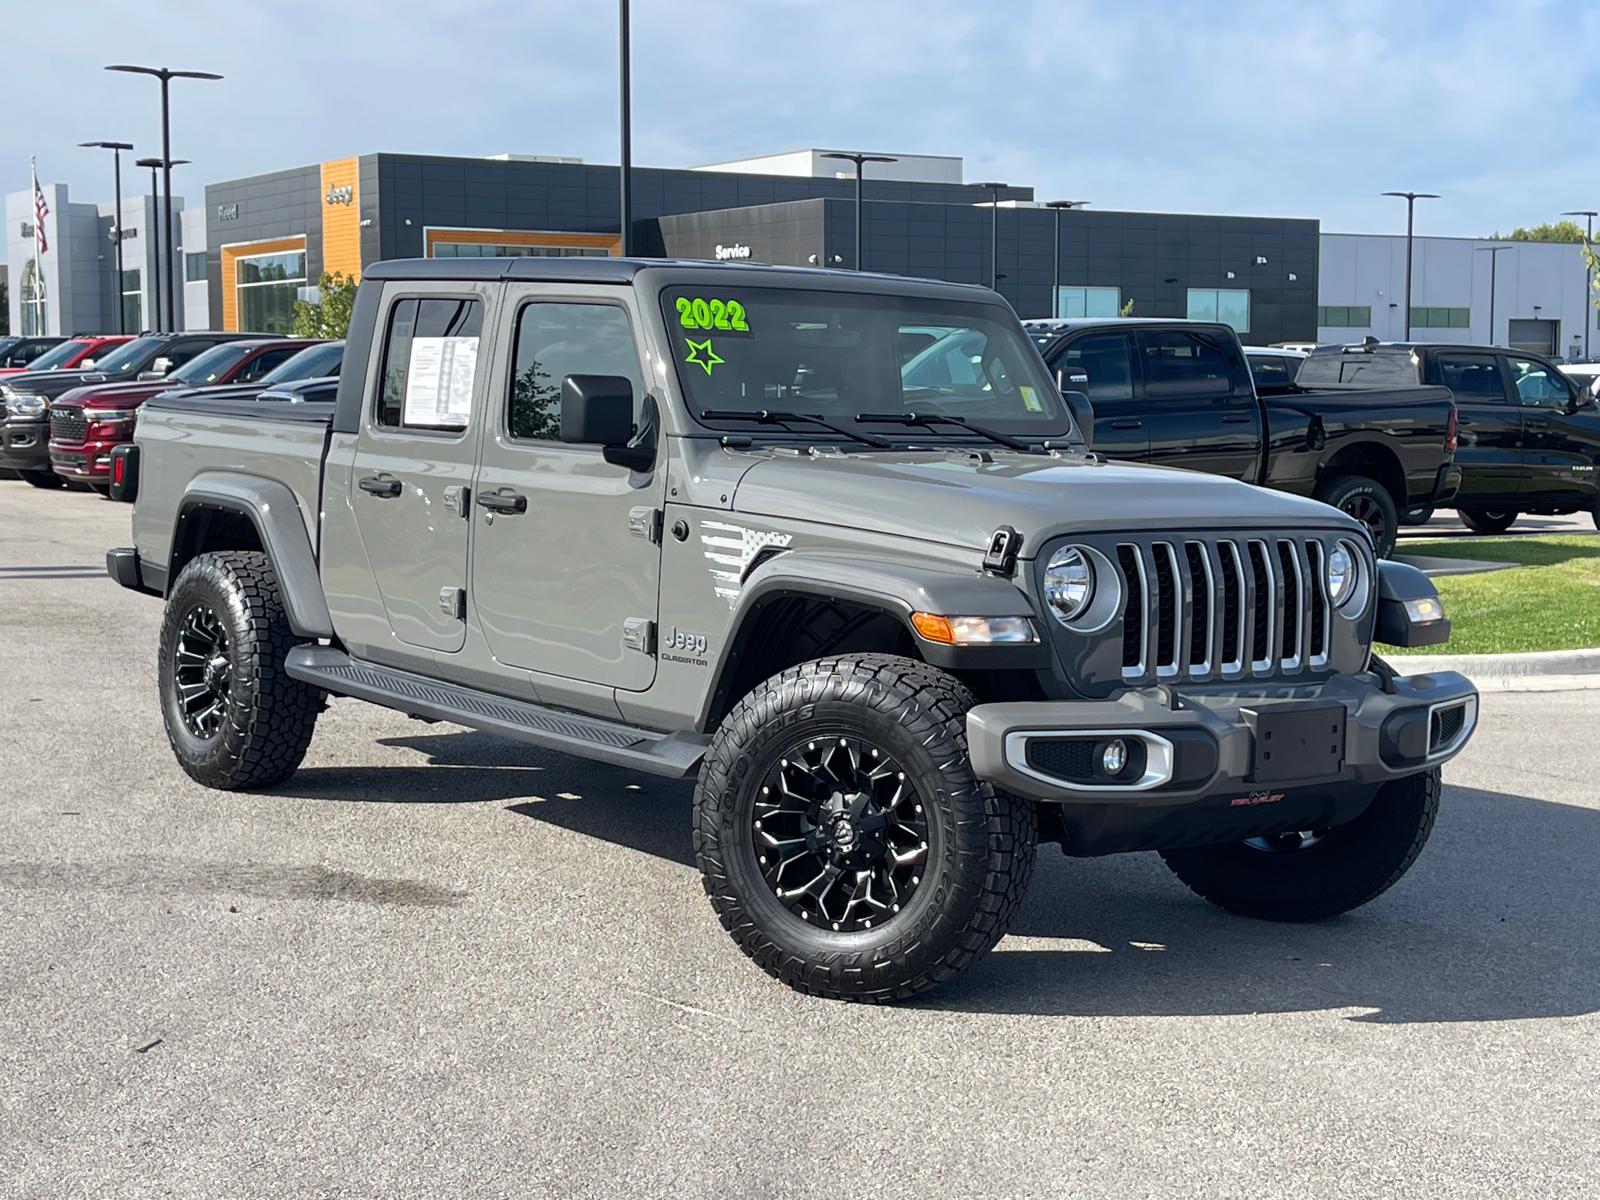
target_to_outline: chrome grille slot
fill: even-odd
[[[1116,546],[1117,560],[1124,576],[1125,603],[1123,613],[1123,640],[1122,673],[1125,677],[1136,678],[1145,674],[1145,573],[1142,555],[1136,546],[1124,543]]]
[[[1214,575],[1210,558],[1204,543],[1189,541],[1185,543],[1185,555],[1189,570],[1191,592],[1188,670],[1192,678],[1210,674],[1215,633],[1214,613],[1215,609]]]
[[[1293,541],[1283,539],[1278,542],[1279,559],[1284,583],[1284,599],[1282,611],[1281,661],[1283,670],[1287,672],[1299,671],[1303,663],[1302,640],[1304,632],[1302,618],[1306,605],[1306,581],[1297,546]]]
[[[1223,673],[1242,672],[1245,652],[1246,586],[1244,572],[1237,545],[1229,540],[1217,543],[1223,588],[1222,618],[1223,622],[1220,668]]]
[[[1250,571],[1250,602],[1253,620],[1251,624],[1250,663],[1252,671],[1259,673],[1270,673],[1276,666],[1274,630],[1279,602],[1278,591],[1266,543],[1252,539],[1247,545]]]
[[[1181,599],[1180,578],[1173,549],[1169,543],[1155,543],[1151,546],[1153,561],[1153,581],[1152,586],[1156,631],[1155,663],[1157,676],[1163,678],[1177,675],[1179,668],[1179,634]]]
[[[1328,622],[1331,615],[1330,602],[1326,586],[1326,548],[1318,541],[1309,538],[1305,543],[1308,563],[1309,622],[1310,632],[1307,664],[1313,669],[1324,666],[1328,658]]]

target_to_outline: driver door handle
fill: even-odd
[[[1115,429],[1134,429],[1139,428],[1143,425],[1140,419],[1118,419],[1111,422],[1111,427]]]
[[[364,491],[381,498],[391,498],[399,496],[403,490],[403,486],[400,480],[386,475],[362,477],[359,481],[359,487]]]
[[[502,489],[497,491],[479,493],[475,499],[475,504],[492,512],[504,514],[523,514],[527,508],[527,500],[525,496],[508,489]]]
[[[1250,415],[1242,414],[1237,415],[1225,415],[1221,418],[1223,423],[1248,423],[1252,419]]]

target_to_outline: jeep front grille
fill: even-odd
[[[59,440],[68,441],[82,441],[86,433],[86,422],[83,408],[79,406],[58,406],[50,407],[49,413],[51,438]]]
[[[1123,582],[1122,677],[1127,681],[1203,680],[1245,676],[1274,676],[1324,668],[1328,663],[1331,609],[1325,586],[1326,546],[1316,537],[1210,537],[1201,539],[1118,542],[1114,558]]]

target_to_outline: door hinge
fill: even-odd
[[[623,640],[625,647],[649,655],[655,652],[655,622],[645,618],[634,617],[625,619],[623,626]]]
[[[452,485],[444,488],[443,493],[443,503],[446,510],[459,517],[467,518],[470,514],[470,488],[464,485]]]
[[[438,601],[441,611],[448,617],[455,620],[464,620],[466,613],[466,603],[465,588],[457,586],[447,586],[441,588],[438,595]]]
[[[643,538],[653,544],[661,544],[662,516],[661,510],[647,506],[634,506],[629,511],[629,522],[630,532],[635,536]]]

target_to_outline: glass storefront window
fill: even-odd
[[[122,279],[121,299],[123,316],[123,329],[132,332],[137,332],[143,328],[142,312],[141,269],[123,270]]]
[[[1087,317],[1092,318],[1116,317],[1120,315],[1121,303],[1120,287],[1060,287],[1058,292],[1055,316],[1061,318]]]
[[[558,257],[609,257],[609,251],[602,247],[551,246],[448,242],[432,243],[432,256],[438,258]]]
[[[1188,289],[1188,319],[1221,323],[1229,325],[1238,333],[1249,333],[1249,289]]]
[[[26,335],[46,335],[46,309],[43,289],[38,278],[36,260],[30,259],[22,269],[19,293],[21,334]]]
[[[242,257],[236,260],[237,323],[239,331],[284,334],[292,332],[294,303],[299,289],[306,285],[306,255],[304,250]]]

